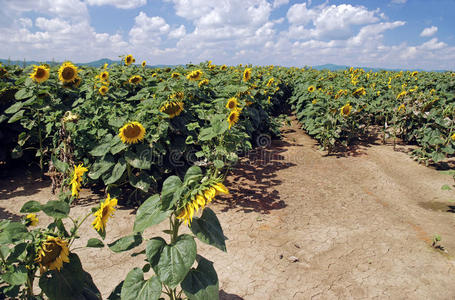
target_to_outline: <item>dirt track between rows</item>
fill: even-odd
[[[220,299],[455,299],[455,233],[455,192],[441,190],[441,185],[453,183],[452,177],[417,163],[402,151],[394,151],[390,145],[373,144],[359,147],[343,156],[327,156],[318,149],[316,142],[299,129],[294,121],[292,126],[283,129],[283,139],[263,149],[259,149],[244,158],[229,176],[227,185],[232,194],[210,205],[217,214],[227,238],[227,253],[198,242],[198,252],[214,262],[220,282]],[[130,256],[138,249],[120,255],[105,249],[76,249],[86,270],[91,273],[104,299],[135,265],[142,268],[144,256]],[[53,196],[48,183],[32,176],[15,176],[9,180],[0,180],[0,218],[17,218],[21,205],[30,200],[38,200],[44,203]],[[131,233],[134,218],[133,210],[120,208],[108,224],[107,243]],[[100,197],[83,190],[82,204],[72,209],[72,215],[81,216],[95,205]],[[96,234],[87,221],[82,230],[81,245]],[[434,249],[431,245],[433,234],[440,234],[445,252]],[[148,238],[159,234],[168,224],[162,224],[146,232]]]

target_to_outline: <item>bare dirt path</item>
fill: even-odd
[[[220,280],[220,299],[455,299],[455,238],[454,191],[441,191],[441,185],[453,183],[451,177],[432,169],[418,164],[403,152],[395,151],[389,145],[374,145],[360,147],[344,157],[326,156],[317,147],[315,142],[298,128],[294,121],[293,126],[285,128],[283,141],[273,141],[271,146],[258,150],[244,158],[228,178],[231,195],[220,199],[210,207],[216,211],[227,237],[227,253],[203,244],[198,244],[200,254],[213,261]],[[143,256],[130,256],[135,250],[128,253],[115,254],[106,249],[81,249],[76,251],[81,258],[85,269],[90,272],[104,297],[123,279],[131,268],[143,265]],[[15,176],[11,180],[0,180],[0,217],[14,219],[23,203],[30,200],[38,200],[44,203],[52,196],[48,183],[29,176]],[[134,215],[132,210],[119,209],[108,225],[106,241],[110,242],[131,233]],[[82,195],[83,204],[72,209],[72,215],[81,216],[100,198],[85,191]],[[440,234],[446,253],[431,247],[433,234]],[[89,226],[89,221],[82,230],[81,245],[96,234]],[[167,224],[162,224],[145,234],[150,237],[160,234]]]

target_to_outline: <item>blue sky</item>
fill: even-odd
[[[195,63],[210,60],[217,64],[230,64],[249,63],[257,65],[311,66],[329,63],[346,65],[393,68],[455,69],[455,0],[316,0],[308,1],[270,0],[56,0],[0,0],[0,43],[0,58],[36,60],[71,60],[75,62],[87,62],[103,58],[117,59],[121,55],[132,54],[140,61],[145,60],[150,64],[176,64]]]

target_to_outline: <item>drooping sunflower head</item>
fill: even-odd
[[[184,103],[181,101],[171,101],[167,102],[161,106],[160,111],[166,113],[171,119],[179,115],[180,115],[183,110],[184,106]]]
[[[227,120],[229,124],[229,129],[235,124],[237,123],[239,119],[240,111],[236,109],[232,110],[231,111],[227,119]]]
[[[202,71],[198,69],[198,70],[193,71],[188,74],[187,77],[188,80],[196,81],[200,80],[203,74],[203,72]]]
[[[29,213],[28,215],[27,213],[26,220],[26,225],[29,226],[36,226],[38,224],[39,220],[36,214],[37,213]]]
[[[56,270],[60,271],[63,266],[63,262],[69,263],[69,253],[68,242],[58,237],[48,236],[47,235],[47,239],[40,246],[37,252],[37,256],[35,260],[40,265],[40,269],[41,273],[50,270]]]
[[[129,82],[131,84],[138,84],[142,81],[142,77],[139,75],[132,75],[134,76],[130,77]]]
[[[340,110],[340,114],[345,117],[349,116],[350,112],[351,114],[352,106],[348,103],[344,105]]]
[[[135,144],[144,139],[146,131],[145,130],[141,123],[134,121],[135,122],[130,122],[126,124],[121,128],[119,130],[119,136],[123,143],[134,144]]]
[[[310,85],[307,90],[308,90],[308,92],[312,93],[313,92],[317,89],[312,85]]]
[[[64,83],[70,83],[74,81],[77,77],[78,73],[78,68],[75,66],[70,62],[64,62],[59,69],[58,74],[58,79]]]
[[[99,93],[104,96],[105,96],[108,91],[109,88],[106,86],[101,86],[99,89]]]
[[[99,77],[101,81],[107,81],[109,78],[109,73],[108,71],[104,71],[100,73]]]
[[[118,200],[115,198],[110,199],[110,194],[108,194],[107,197],[104,202],[101,203],[99,208],[94,214],[95,218],[92,223],[93,228],[97,231],[100,232],[105,232],[106,225],[109,218],[110,217],[112,216],[115,211],[115,207],[117,204]]]
[[[230,109],[231,110],[236,109],[238,105],[238,101],[236,97],[231,97],[233,98],[230,98],[226,104],[226,108]]]
[[[244,82],[248,82],[251,78],[252,70],[251,68],[246,68],[244,71],[243,76],[243,80]]]
[[[141,66],[144,67],[146,66],[146,61],[144,61],[146,60],[142,61]]]
[[[88,170],[82,163],[77,166],[75,164],[71,182],[70,183],[72,191],[72,196],[78,198],[79,196],[79,191],[81,190],[82,182],[82,177],[84,173],[88,171]]]
[[[44,65],[39,65],[41,66],[34,66],[33,72],[29,75],[32,80],[38,83],[41,83],[45,81],[49,78],[50,74],[50,71],[48,67]]]
[[[124,59],[124,61],[125,65],[129,66],[130,65],[135,61],[134,57],[131,55],[127,55]]]

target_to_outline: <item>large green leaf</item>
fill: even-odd
[[[23,106],[23,102],[17,102],[11,106],[4,111],[5,113],[9,114],[13,114],[20,110]]]
[[[139,246],[142,242],[142,236],[139,232],[135,234],[123,237],[119,239],[108,245],[111,250],[116,253],[121,252],[127,251],[135,247]]]
[[[146,173],[146,171],[142,171],[137,175],[131,174],[129,178],[129,181],[132,186],[145,192],[148,192],[149,189],[151,184],[154,180],[153,181],[153,177]]]
[[[32,97],[34,93],[33,94],[33,89],[30,89],[24,88],[16,92],[15,96],[16,100],[21,100]]]
[[[215,300],[219,299],[219,284],[217,274],[213,266],[212,262],[200,256],[197,257],[198,265],[196,269],[192,268],[187,275],[181,284],[182,289],[186,295],[190,300]]]
[[[133,230],[136,232],[140,232],[144,231],[148,227],[160,223],[168,217],[171,212],[169,211],[163,211],[161,207],[161,203],[159,194],[155,194],[147,199],[138,209],[137,211]]]
[[[100,240],[96,238],[90,238],[87,243],[86,247],[98,248],[102,248],[104,247],[104,243]]]
[[[176,197],[175,193],[179,190],[182,185],[182,183],[181,179],[177,176],[174,175],[167,178],[166,179],[163,183],[162,189],[161,196],[163,207],[167,209],[171,208],[173,204],[177,201],[178,201],[178,197]]]
[[[203,176],[201,168],[198,166],[191,166],[187,171],[184,177],[184,184],[186,185],[191,184],[195,182],[199,182]]]
[[[195,260],[196,256],[196,243],[192,236],[185,234],[178,237],[177,241],[173,244],[165,245],[162,250],[156,264],[151,263],[153,269],[163,283],[167,284],[171,288],[175,288],[185,277]]]
[[[25,111],[23,110],[21,110],[17,112],[8,120],[8,123],[13,123],[21,119],[22,119],[23,116]]]
[[[69,257],[70,263],[64,263],[60,271],[56,270],[46,272],[40,277],[39,284],[40,287],[47,297],[51,300],[90,300],[101,299],[101,295],[94,283],[89,273],[85,272],[82,267],[79,257],[75,253],[70,253]]]
[[[88,175],[91,179],[97,180],[98,178],[109,170],[115,164],[112,155],[107,155],[102,159],[101,159],[94,163],[89,172]]]
[[[27,202],[21,207],[20,213],[35,213],[41,211],[41,206],[40,202],[32,200]]]
[[[116,165],[114,167],[112,171],[111,177],[105,181],[105,183],[106,185],[114,183],[121,178],[123,174],[127,167],[126,161],[122,158],[120,158]]]
[[[1,279],[8,283],[12,285],[19,285],[24,284],[27,280],[27,269],[22,265],[18,266],[14,266],[11,270],[6,272],[1,275]]]
[[[2,226],[0,233],[0,245],[3,244],[7,244],[15,242],[21,240],[25,239],[29,234],[27,229],[25,225],[21,223],[17,222],[11,222],[7,221],[7,223]]]
[[[68,215],[70,211],[70,207],[68,203],[63,201],[51,200],[44,205],[42,205],[42,211],[49,216],[54,217],[52,218],[59,219],[66,218]]]
[[[109,152],[111,147],[110,142],[106,142],[97,146],[89,152],[92,156],[99,157],[103,156],[107,153]]]
[[[140,169],[144,169],[149,170],[151,167],[151,163],[152,161],[151,156],[149,151],[145,151],[145,150],[139,153],[133,152],[130,148],[125,154],[125,158],[126,160],[132,167]]]
[[[144,275],[143,271],[139,268],[133,268],[128,274],[124,282],[121,291],[121,300],[154,300],[160,298],[162,285],[157,276],[153,276],[147,280],[144,280]]]
[[[205,208],[201,217],[200,218],[194,217],[190,228],[194,235],[201,241],[207,244],[214,246],[219,249],[226,252],[225,238],[220,224],[218,219],[215,213],[210,209],[209,207]]]
[[[166,242],[163,238],[159,237],[154,237],[148,241],[146,248],[146,256],[151,265],[157,265],[160,258],[160,255],[163,249],[166,244]]]

